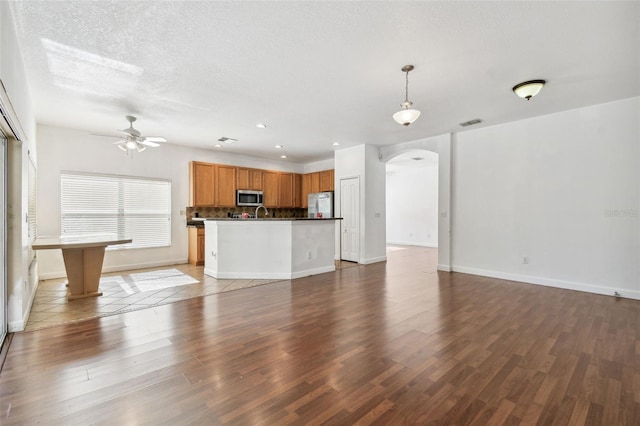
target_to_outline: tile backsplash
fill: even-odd
[[[223,207],[186,207],[186,219],[191,220],[197,212],[199,217],[216,218],[224,218],[228,217],[232,214],[240,214],[245,212],[252,214],[255,212],[255,208],[249,207],[237,207],[233,208]],[[307,209],[301,208],[269,208],[269,217],[286,218],[303,217],[307,217]],[[261,209],[260,218],[265,211]]]

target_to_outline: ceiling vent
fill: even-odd
[[[460,123],[459,125],[463,127],[465,127],[482,123],[482,120],[480,119],[473,119],[466,122]]]
[[[236,142],[237,142],[237,139],[230,138],[224,137],[222,137],[217,140],[220,142],[221,142],[229,144]]]

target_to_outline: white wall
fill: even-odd
[[[188,250],[185,209],[189,201],[189,182],[188,163],[194,160],[300,173],[304,165],[230,154],[218,151],[197,149],[163,143],[159,148],[149,148],[141,153],[134,153],[133,157],[128,156],[112,144],[113,140],[104,137],[92,136],[87,132],[43,125],[38,125],[38,146],[41,159],[38,174],[38,215],[37,220],[39,236],[60,236],[60,171],[73,171],[170,179],[172,183],[172,243],[170,247],[147,249],[135,249],[108,251],[105,257],[103,271],[113,271],[186,262]],[[63,260],[59,250],[46,250],[38,253],[41,280],[65,276]]]
[[[430,163],[422,167],[406,167],[394,168],[393,172],[387,171],[386,182],[386,240],[390,244],[413,245],[431,247],[437,247],[438,237],[438,168],[437,163]]]
[[[359,217],[360,229],[360,246],[359,263],[367,264],[386,260],[386,231],[385,198],[385,164],[379,160],[379,148],[371,145],[358,145],[358,146],[341,149],[335,152],[335,196],[334,200],[336,212],[340,212],[340,179],[354,177],[359,177],[360,187],[360,213]]]
[[[308,174],[306,173],[311,173],[326,170],[334,169],[334,160],[332,157],[331,159],[316,161],[317,162],[308,163],[304,165],[303,173]]]
[[[452,149],[454,168],[452,184],[453,194],[452,263],[456,271],[607,294],[618,292],[625,297],[640,298],[640,97],[587,107],[457,134]],[[529,264],[523,264],[523,257],[528,257]]]
[[[364,247],[364,256],[361,263],[367,264],[386,260],[386,197],[385,193],[386,167],[384,162],[380,161],[379,155],[379,147],[365,144],[364,155],[365,169],[364,202],[365,202],[364,219]]]

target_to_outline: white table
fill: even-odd
[[[101,236],[81,237],[70,238],[62,237],[38,238],[32,245],[32,249],[36,250],[55,249],[61,249],[64,261],[68,281],[67,300],[73,300],[83,298],[100,296],[104,293],[99,291],[99,284],[106,247],[110,245],[124,244],[131,243],[133,239]]]

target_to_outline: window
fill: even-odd
[[[132,243],[107,249],[130,248],[144,248],[168,246],[171,244],[171,182],[164,180],[121,176],[63,172],[61,176],[61,236],[116,235],[123,238],[132,238]]]

